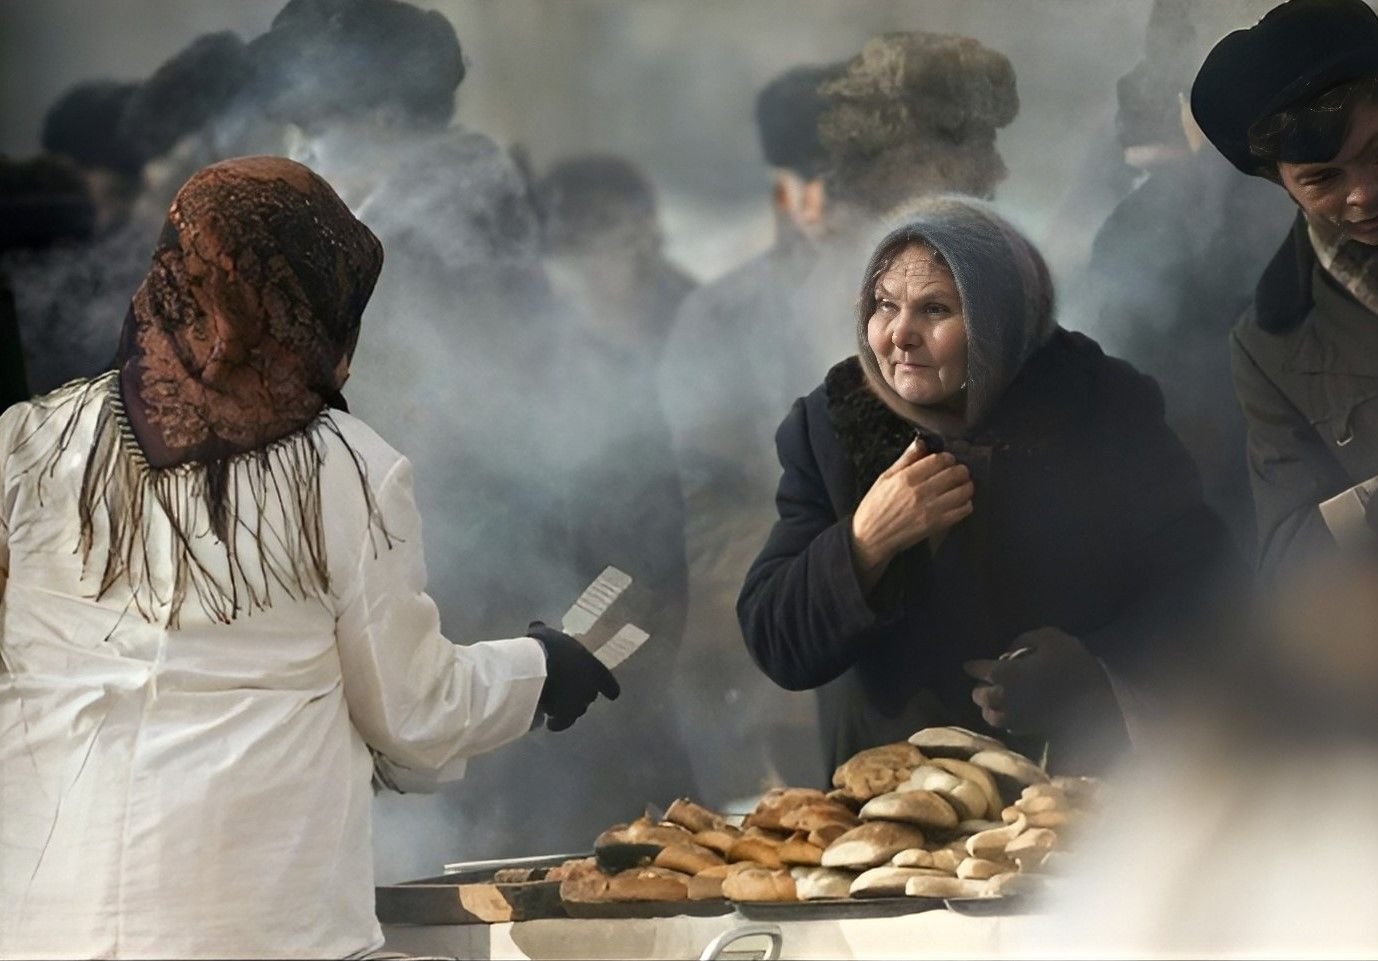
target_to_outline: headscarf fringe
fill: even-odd
[[[160,469],[149,466],[125,414],[116,372],[87,381],[75,382],[59,392],[80,391],[58,441],[42,466],[42,475],[53,476],[61,456],[76,436],[78,423],[88,403],[100,403],[79,496],[80,550],[84,575],[90,573],[102,519],[108,537],[95,597],[98,601],[123,582],[130,589],[132,605],[144,620],[178,628],[183,605],[192,597],[211,621],[228,624],[240,615],[266,610],[280,599],[326,598],[330,591],[321,484],[327,432],[349,451],[368,507],[370,550],[391,549],[395,539],[386,529],[373,497],[364,461],[343,436],[329,412],[324,410],[307,426],[260,449],[215,460]],[[160,576],[164,535],[156,534],[155,519],[164,517],[172,531],[170,577]],[[225,564],[210,564],[219,550]]]

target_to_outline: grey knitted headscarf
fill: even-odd
[[[872,391],[899,416],[946,436],[961,437],[982,424],[1027,360],[1055,331],[1053,286],[1045,261],[1031,242],[984,203],[966,197],[939,196],[922,199],[904,210],[901,225],[887,234],[874,251],[862,279],[857,323],[858,355]],[[867,326],[875,307],[874,284],[897,254],[914,243],[936,250],[951,271],[962,303],[968,341],[968,371],[964,412],[959,415],[944,408],[916,405],[903,399],[885,381],[867,339]]]

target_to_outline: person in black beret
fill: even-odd
[[[1300,210],[1295,225],[1259,281],[1252,306],[1234,327],[1231,337],[1234,386],[1247,422],[1247,447],[1259,538],[1259,568],[1265,584],[1305,571],[1314,562],[1338,558],[1337,546],[1371,552],[1378,541],[1378,505],[1371,496],[1378,487],[1378,15],[1361,0],[1287,0],[1249,28],[1228,33],[1208,54],[1193,83],[1190,108],[1206,137],[1239,171],[1280,184]]]

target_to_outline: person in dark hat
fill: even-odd
[[[1247,447],[1259,538],[1259,565],[1264,581],[1276,581],[1311,562],[1335,556],[1337,545],[1371,551],[1378,542],[1378,505],[1369,496],[1378,488],[1378,159],[1378,15],[1361,0],[1287,0],[1252,27],[1227,34],[1208,54],[1193,84],[1190,107],[1204,134],[1237,169],[1281,185],[1299,209],[1294,228],[1262,275],[1251,307],[1233,329],[1231,337],[1234,384],[1247,424]]]

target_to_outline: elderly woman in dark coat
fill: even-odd
[[[863,748],[903,738],[923,726],[955,723],[996,733],[1029,752],[1046,747],[1054,769],[1085,772],[1105,767],[1127,743],[1125,707],[1152,703],[1167,669],[1181,669],[1216,572],[1233,568],[1224,528],[1203,502],[1196,468],[1164,420],[1162,396],[1152,380],[1054,322],[1052,285],[1044,261],[1030,242],[982,204],[964,199],[934,198],[879,245],[864,275],[858,322],[858,354],[832,367],[822,385],[795,403],[776,434],[783,474],[776,495],[779,517],[742,590],[737,609],[748,648],[762,669],[786,689],[818,688],[826,754],[835,764]]]

